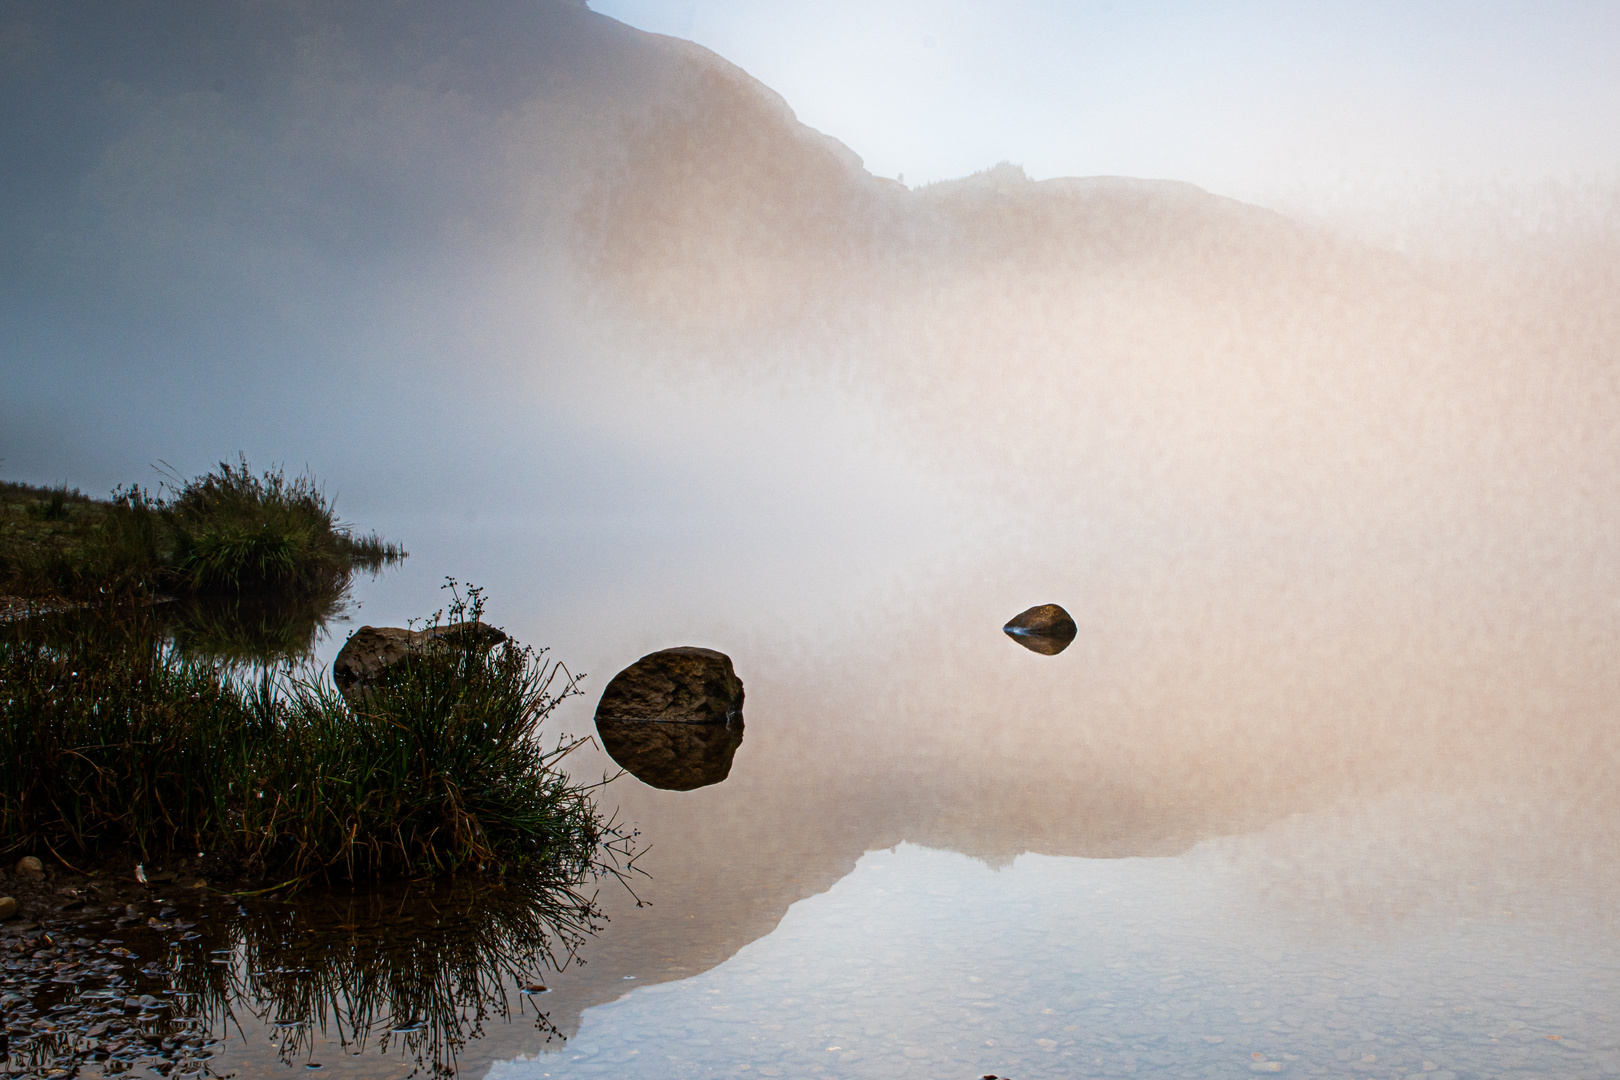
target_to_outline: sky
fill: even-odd
[[[848,144],[877,176],[903,177],[909,186],[968,175],[1004,160],[1021,164],[1032,177],[1120,175],[1187,180],[1220,194],[1268,204],[1304,197],[1434,186],[1521,185],[1620,177],[1620,3],[1585,0],[1312,0],[1162,0],[1135,3],[1063,0],[823,0],[590,0],[592,9],[646,30],[686,38],[715,51],[783,95],[802,121]]]
[[[109,490],[166,462],[185,476],[239,453],[327,476],[356,516],[431,502],[469,520],[516,488],[538,505],[588,506],[603,519],[650,510],[701,516],[712,506],[754,505],[789,465],[776,431],[800,430],[797,476],[817,477],[831,430],[892,430],[829,393],[819,402],[798,391],[764,422],[766,391],[715,365],[708,382],[645,358],[653,353],[597,337],[560,287],[571,279],[575,189],[642,191],[609,168],[580,168],[646,110],[677,99],[690,55],[560,0],[312,6],[293,0],[236,6],[181,0],[153,7],[13,0],[0,6],[0,400],[0,477]],[[846,143],[877,173],[918,185],[1014,161],[1035,177],[1107,174],[1187,180],[1221,194],[1263,202],[1413,177],[1543,179],[1620,177],[1618,4],[1313,3],[1006,4],[593,0],[599,14],[693,39],[756,77],[743,94],[778,92],[804,121]],[[731,278],[757,287],[781,214],[802,191],[760,191],[758,163],[699,123],[701,153],[715,153],[715,191],[647,185],[644,207],[619,197],[623,220],[676,222],[668,251],[705,251],[741,237]],[[903,393],[968,392],[920,359]],[[1020,282],[1008,279],[1002,329],[1026,327]],[[455,454],[428,452],[422,432],[454,432]],[[790,368],[786,361],[745,365],[752,378]],[[975,368],[991,386],[1012,383],[988,362]],[[816,355],[793,372],[842,370]],[[796,263],[776,285],[797,296]],[[709,495],[692,495],[698,474],[713,479]],[[982,358],[1016,353],[998,338]],[[733,294],[709,289],[723,315]],[[885,343],[885,365],[909,372]],[[690,215],[663,213],[683,197]],[[1098,339],[1076,322],[1074,341]]]

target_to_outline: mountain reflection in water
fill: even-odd
[[[1611,1008],[1620,984],[1619,952],[1610,941],[1575,941],[1499,913],[1467,923],[1427,922],[1419,949],[1408,940],[1315,934],[1298,913],[1254,911],[1241,872],[1216,845],[1179,859],[1088,860],[1025,855],[998,869],[957,854],[903,845],[868,854],[832,888],[795,904],[775,930],[700,976],[638,990],[587,1013],[576,1037],[534,1060],[497,1063],[487,1080],[536,1080],[607,1076],[622,1080],[721,1075],[934,1080],[998,1075],[1027,1080],[1125,1076],[1230,1078],[1259,1074],[1429,1080],[1503,1076],[1611,1077],[1618,1064]]]

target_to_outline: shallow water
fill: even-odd
[[[1555,572],[1356,558],[1277,547],[1255,560],[1240,545],[1186,559],[1151,551],[1071,557],[1004,542],[904,564],[887,589],[778,588],[765,608],[700,559],[668,589],[688,591],[677,619],[583,602],[536,609],[534,635],[573,641],[600,688],[616,669],[652,648],[689,643],[726,650],[747,686],[747,732],[725,783],[691,792],[660,792],[623,777],[608,792],[647,845],[637,907],[611,888],[602,895],[612,921],[557,983],[552,1015],[570,1041],[541,1046],[492,1035],[493,1075],[1040,1076],[1289,1072],[1355,1077],[1611,1075],[1620,1070],[1620,955],[1613,946],[1620,844],[1613,793],[1616,610],[1601,587],[1585,593]],[[1032,654],[1000,633],[1007,617],[1049,599],[1074,611],[1080,636],[1059,656]],[[587,731],[593,694],[557,722]],[[404,577],[384,582],[371,603],[383,607]]]
[[[350,623],[399,624],[432,603],[445,565],[490,588],[493,620],[585,673],[586,694],[557,712],[558,730],[589,733],[597,696],[614,672],[655,648],[692,644],[726,651],[746,686],[746,730],[724,783],[668,792],[620,775],[601,794],[642,848],[629,883],[584,883],[604,920],[547,959],[476,911],[423,921],[432,898],[310,896],[296,905],[230,904],[197,926],[233,973],[191,1025],[205,1041],[82,1068],[271,1076],[310,1068],[384,1078],[434,1070],[493,1076],[1050,1076],[1311,1074],[1362,1078],[1620,1075],[1619,820],[1613,787],[1620,609],[1588,575],[1361,559],[1278,549],[1254,561],[1238,543],[1190,559],[1151,550],[1071,558],[960,533],[954,551],[908,549],[903,531],[832,568],[815,565],[766,587],[787,554],[645,539],[605,546],[588,530],[559,539],[542,565],[522,524],[421,522],[392,528],[415,548],[405,568],[358,584]],[[447,951],[461,957],[435,1007],[431,1040],[366,989],[368,978]],[[185,944],[142,923],[129,928],[50,928],[92,941],[145,935],[132,951],[169,957],[171,971],[130,977],[123,1001],[184,987]],[[1057,656],[1027,651],[1000,629],[1014,613],[1045,601],[1063,601],[1080,630]],[[598,588],[631,551],[640,587]],[[582,777],[616,769],[594,750],[572,759]],[[348,627],[335,623],[318,656],[327,663]],[[12,1069],[51,1064],[12,1045]],[[66,999],[39,997],[28,1025]]]
[[[1150,1074],[1224,1076],[1277,1072],[1367,1076],[1608,1075],[1620,1066],[1615,1010],[1620,954],[1611,942],[1578,942],[1501,914],[1429,921],[1392,936],[1322,935],[1311,919],[1256,911],[1240,878],[1217,852],[1201,849],[1180,858],[1100,860],[1026,855],[997,870],[967,856],[903,845],[862,857],[855,870],[826,892],[795,904],[775,931],[703,975],[638,991],[586,1014],[576,1037],[557,1051],[494,1067],[491,1077],[770,1075],[774,1076],[1050,1076]]]

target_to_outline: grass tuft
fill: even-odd
[[[598,815],[589,785],[575,784],[558,766],[579,741],[563,738],[548,748],[540,743],[539,726],[578,686],[563,666],[511,641],[487,649],[476,634],[448,634],[434,650],[412,655],[351,705],[325,677],[239,679],[170,645],[144,607],[77,617],[33,617],[0,625],[0,761],[0,852],[48,850],[61,855],[126,844],[149,858],[175,851],[228,850],[299,881],[416,876],[466,868],[497,869],[576,858],[614,834]],[[482,617],[483,598],[476,589],[433,622],[448,628]]]
[[[165,495],[133,486],[116,490],[110,501],[93,500],[65,487],[43,488],[14,483],[0,484],[0,594],[79,601],[162,591],[191,596],[271,594],[304,597],[339,593],[355,569],[377,570],[406,556],[406,551],[373,535],[360,537],[337,519],[332,501],[309,474],[289,478],[280,468],[255,474],[243,459],[192,479],[164,484]]]

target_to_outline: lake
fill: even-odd
[[[582,678],[547,730],[589,737],[608,680],[646,654],[687,645],[725,653],[746,688],[745,723],[725,780],[681,792],[644,784],[591,744],[567,759],[623,830],[619,872],[596,881],[448,882],[223,898],[157,881],[143,906],[88,905],[39,928],[0,927],[7,1076],[352,1074],[357,1077],[994,1077],[1322,1075],[1351,1080],[1620,1076],[1620,432],[1620,283],[1611,185],[1485,190],[1477,210],[1443,183],[1370,240],[1172,180],[1031,175],[1010,161],[915,189],[881,175],[729,61],[560,0],[515,4],[161,6],[113,15],[30,0],[5,16],[7,199],[1,201],[0,444],[7,478],[107,490],[201,473],[222,459],[311,470],[357,527],[409,548],[405,565],[360,583],[309,659],[320,673],[358,625],[400,626],[448,606],[447,577],[488,590],[487,618]],[[1020,611],[1051,602],[1074,617],[1074,642],[1046,655],[1001,632]],[[1418,244],[1440,205],[1463,225],[1455,248]],[[1567,107],[1525,113],[1555,138]]]
[[[660,647],[695,645],[726,651],[746,686],[746,731],[725,781],[690,791],[661,790],[620,774],[598,796],[636,836],[627,878],[585,884],[603,917],[596,930],[536,964],[539,937],[491,932],[511,918],[417,892],[310,894],[296,904],[215,911],[208,943],[241,970],[204,1066],[212,1074],[274,1075],[307,1067],[391,1077],[437,1066],[488,1077],[1244,1075],[1263,1072],[1360,1077],[1608,1076],[1620,1072],[1620,948],[1615,945],[1615,606],[1605,599],[1493,580],[1491,589],[1440,568],[1336,562],[1233,544],[1208,557],[1008,541],[952,517],[943,502],[822,558],[799,558],[791,538],[729,547],[698,522],[671,529],[430,519],[389,523],[414,551],[405,567],[358,585],[350,624],[333,624],[318,656],[326,664],[353,623],[397,624],[424,612],[447,565],[491,589],[491,619],[582,673],[587,693],[558,710],[557,730],[590,735],[596,700],[612,673]],[[412,1045],[400,1018],[353,1008],[356,973],[421,941],[427,919],[465,966],[447,985],[483,987],[446,1003],[468,1020],[455,1047]],[[284,921],[277,969],[296,973],[302,933],[345,927],[359,935],[315,995],[298,1018],[250,954]],[[1061,601],[1079,624],[1075,642],[1054,656],[1021,648],[1000,626],[1026,606]],[[579,777],[619,771],[593,746],[570,759]]]

